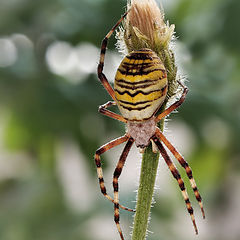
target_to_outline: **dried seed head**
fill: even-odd
[[[155,0],[131,0],[128,4],[128,9],[131,9],[127,17],[124,25],[125,31],[125,35],[124,39],[129,51],[136,50],[139,48],[147,47],[151,49],[156,52],[160,51],[159,50],[168,48],[170,42],[173,36],[174,30],[174,25],[169,26],[169,24],[164,22],[164,15],[163,10],[160,10]]]

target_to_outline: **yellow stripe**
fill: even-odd
[[[126,57],[122,62],[121,65],[125,63],[129,64],[138,65],[144,64],[155,63],[159,63],[159,60],[157,59],[130,59]]]
[[[161,81],[157,81],[152,83],[144,83],[133,85],[128,84],[124,83],[115,83],[115,84],[114,88],[116,93],[116,90],[122,92],[127,91],[131,94],[134,94],[134,92],[139,91],[147,92],[155,90],[158,90],[164,88],[167,84],[167,79],[162,79]]]
[[[134,76],[125,74],[123,74],[118,70],[116,74],[115,79],[117,81],[121,79],[124,79],[126,81],[133,82],[137,82],[149,79],[149,80],[162,79],[164,75],[163,71],[159,68],[153,68],[157,70],[152,72],[151,72],[146,75],[141,75],[139,74]],[[135,70],[131,71],[134,72],[134,71]]]
[[[141,101],[153,101],[153,100],[161,97],[162,96],[162,92],[161,91],[155,92],[153,92],[147,95],[145,95],[141,93],[140,93],[133,97],[130,96],[126,93],[122,95],[115,91],[116,98],[119,100],[120,100],[128,102],[135,103]]]

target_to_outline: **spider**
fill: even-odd
[[[178,82],[183,89],[181,97],[164,111],[157,115],[157,112],[163,103],[167,95],[168,87],[167,72],[162,62],[155,52],[147,48],[137,50],[130,53],[123,59],[116,73],[114,84],[114,89],[112,88],[103,72],[104,62],[108,40],[127,14],[127,11],[110,30],[102,41],[100,59],[97,70],[99,79],[113,100],[104,104],[99,107],[99,112],[103,114],[126,124],[127,130],[125,135],[109,142],[96,150],[95,159],[100,188],[103,195],[109,200],[114,203],[114,219],[119,233],[122,240],[124,240],[123,234],[119,222],[119,208],[133,212],[135,211],[119,204],[118,184],[118,180],[120,176],[128,154],[134,142],[139,149],[143,152],[145,147],[147,147],[152,141],[153,151],[157,148],[165,161],[173,176],[177,181],[179,185],[194,227],[196,234],[198,234],[192,207],[182,179],[178,171],[164,147],[163,144],[167,147],[185,170],[190,182],[196,198],[200,206],[203,217],[205,219],[205,214],[203,208],[202,199],[199,192],[192,174],[191,168],[174,146],[170,143],[157,126],[158,122],[180,106],[184,101],[189,88]],[[118,162],[113,175],[113,180],[114,198],[110,197],[107,193],[104,182],[100,156],[107,151],[125,142],[127,142]],[[121,115],[111,112],[107,108],[116,104],[120,111]]]

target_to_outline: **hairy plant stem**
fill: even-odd
[[[136,211],[134,219],[133,231],[132,236],[132,240],[145,240],[146,236],[149,219],[151,206],[152,204],[154,189],[157,172],[159,159],[159,153],[153,153],[151,143],[145,150],[142,157],[142,162],[140,180],[138,191],[137,200]],[[162,119],[159,125],[162,132],[163,130],[164,122]],[[161,109],[164,110],[163,106]]]
[[[147,231],[149,215],[152,202],[152,198],[154,190],[155,181],[156,177],[159,158],[159,154],[154,154],[152,151],[151,146],[148,146],[143,155],[142,164],[141,170],[140,183],[138,191],[138,198],[137,202],[136,213],[134,221],[134,227],[132,236],[132,240],[144,240],[146,236],[146,231]]]

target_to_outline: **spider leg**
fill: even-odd
[[[161,154],[168,166],[172,174],[176,180],[177,180],[183,196],[187,207],[187,209],[191,217],[192,221],[196,234],[198,234],[197,226],[196,225],[195,218],[193,213],[193,209],[190,202],[189,197],[186,191],[184,183],[177,169],[171,160],[168,154],[160,141],[156,135],[155,134],[152,138],[153,140],[156,144]]]
[[[112,141],[104,145],[97,150],[95,154],[95,162],[97,167],[97,171],[99,182],[100,188],[103,195],[109,200],[114,203],[114,201],[107,193],[106,188],[104,183],[103,174],[101,163],[100,155],[114,147],[121,144],[121,143],[126,142],[129,138],[129,136],[125,135]],[[134,212],[134,210],[130,209],[119,204],[119,208],[120,207],[125,210],[129,211]]]
[[[103,40],[101,45],[101,49],[100,60],[98,66],[97,73],[98,71],[98,77],[102,84],[113,99],[115,100],[115,96],[113,88],[112,88],[107,79],[103,71],[105,56],[108,40],[112,34],[123,20],[125,16],[126,16],[128,12],[126,12],[113,27],[108,33]]]
[[[114,198],[114,220],[117,226],[118,231],[122,240],[124,240],[123,234],[120,226],[119,219],[120,219],[119,214],[119,207],[118,188],[118,179],[120,176],[124,165],[129,152],[131,148],[134,141],[134,139],[130,137],[121,155],[117,165],[114,172],[113,177]]]
[[[184,101],[186,97],[187,92],[188,94],[188,89],[187,87],[183,85],[179,82],[179,84],[183,87],[183,91],[182,95],[180,99],[174,103],[164,111],[157,116],[155,121],[158,122],[163,118],[170,114],[173,111],[179,107]]]
[[[122,122],[127,123],[127,120],[122,116],[108,110],[106,109],[109,107],[113,105],[115,105],[117,104],[113,101],[108,101],[108,102],[104,104],[99,107],[99,112],[102,113],[102,114],[112,118],[118,120]]]
[[[205,215],[202,202],[202,199],[197,187],[195,181],[193,177],[192,171],[190,167],[187,162],[176,149],[167,139],[159,129],[157,129],[156,133],[157,137],[161,139],[162,141],[167,147],[178,161],[185,170],[189,179],[190,182],[196,198],[198,202],[201,209],[202,215],[204,219],[205,217]]]

